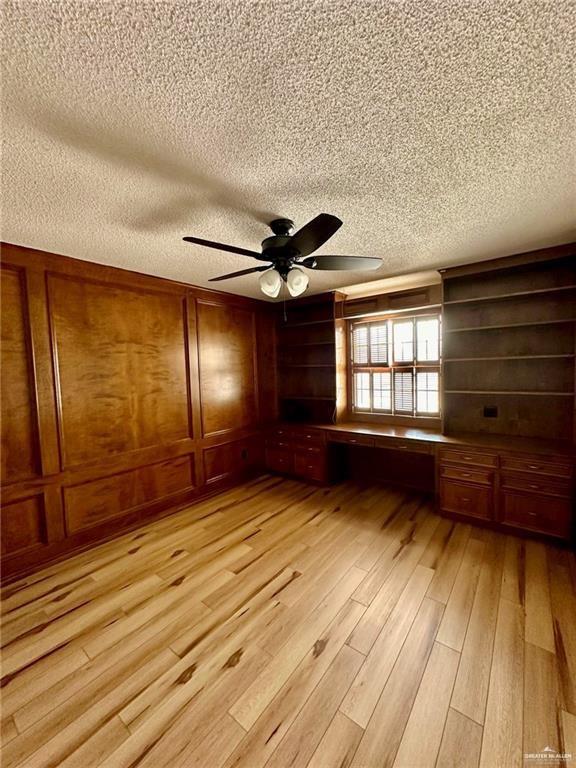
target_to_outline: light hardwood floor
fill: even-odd
[[[424,497],[393,489],[344,485],[323,489],[265,476],[7,586],[3,592],[2,767],[217,768],[366,768],[399,767],[510,768],[527,765],[522,754],[540,752],[546,747],[575,754],[573,761],[546,760],[547,766],[576,765],[576,570],[573,555],[545,544],[508,537],[437,517]]]

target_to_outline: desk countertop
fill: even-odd
[[[345,422],[337,424],[309,424],[308,426],[334,432],[343,432],[376,437],[387,437],[408,440],[422,441],[449,446],[467,445],[482,448],[542,454],[569,456],[574,456],[576,449],[575,445],[562,441],[557,441],[500,435],[476,434],[461,433],[448,435],[442,434],[437,430],[362,422]]]

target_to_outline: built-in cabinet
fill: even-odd
[[[438,487],[439,507],[441,512],[467,518],[476,518],[497,523],[503,526],[525,530],[566,539],[571,536],[574,461],[567,455],[550,455],[524,454],[499,450],[478,449],[472,446],[465,446],[457,450],[440,448],[438,452]]]
[[[310,428],[301,428],[289,426],[276,426],[267,431],[266,440],[265,455],[267,468],[271,471],[318,483],[325,483],[328,479],[327,468],[326,441],[323,431]]]

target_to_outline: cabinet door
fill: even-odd
[[[526,494],[503,489],[500,495],[501,522],[508,525],[564,538],[570,537],[571,519],[571,500],[536,494]]]
[[[442,478],[440,484],[440,498],[442,510],[458,514],[484,519],[492,519],[492,488],[469,485]]]
[[[266,465],[268,469],[275,472],[288,473],[292,473],[293,471],[292,451],[286,449],[273,447],[266,447]]]
[[[294,470],[295,474],[303,478],[319,482],[325,482],[326,470],[326,464],[323,454],[319,453],[313,453],[305,451],[299,451],[294,454]]]

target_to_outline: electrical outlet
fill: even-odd
[[[483,412],[483,416],[486,418],[497,418],[498,416],[498,407],[496,406],[484,406]]]

